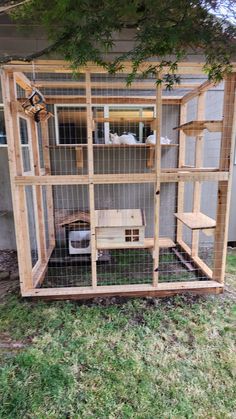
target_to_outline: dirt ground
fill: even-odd
[[[0,250],[0,300],[7,294],[12,291],[17,289],[19,286],[19,279],[18,270],[17,255],[16,251],[12,250]]]

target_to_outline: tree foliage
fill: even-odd
[[[219,81],[231,69],[230,63],[233,55],[236,51],[236,9],[235,0],[106,0],[30,0],[15,10],[13,17],[19,22],[28,25],[41,25],[46,32],[50,43],[49,51],[56,51],[72,64],[75,69],[90,62],[103,66],[113,73],[122,68],[122,63],[128,60],[132,61],[132,69],[127,82],[132,82],[143,62],[158,58],[159,64],[148,66],[143,76],[160,73],[163,67],[167,68],[165,79],[166,83],[170,86],[178,79],[176,75],[179,60],[183,60],[187,52],[200,51],[205,57],[205,63],[204,70],[212,80]],[[120,32],[127,28],[133,29],[134,37],[134,43],[129,51],[116,57],[112,62],[107,58],[113,47],[114,32]]]

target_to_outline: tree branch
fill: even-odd
[[[23,0],[25,1],[21,1],[15,4],[13,4],[2,6],[0,8],[0,14],[3,13],[4,13],[17,7],[24,4],[30,0]]]

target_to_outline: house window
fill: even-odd
[[[57,145],[78,145],[87,143],[87,110],[85,106],[81,106],[55,105],[55,115],[56,129]],[[93,143],[104,143],[104,122],[97,122],[94,127],[93,136]],[[93,118],[99,119],[104,117],[104,111],[103,107],[93,107],[92,110],[93,114]]]
[[[133,133],[138,141],[143,143],[152,132],[152,123],[151,119],[154,118],[154,107],[143,106],[109,105],[102,106],[92,106],[92,113],[94,121],[93,128],[93,143],[100,144],[109,143],[109,132],[116,133],[121,136],[124,132],[129,132]],[[86,106],[72,105],[55,105],[56,140],[58,145],[78,145],[87,143],[87,111]],[[114,121],[104,122],[103,118],[108,118]],[[138,121],[144,118],[150,119],[146,121]]]
[[[19,128],[20,136],[21,148],[22,160],[23,168],[23,172],[30,172],[31,170],[31,163],[29,146],[29,142],[28,127],[27,120],[21,117],[19,119]]]
[[[4,146],[7,145],[6,131],[5,127],[4,112],[3,107],[0,107],[0,146]]]
[[[139,229],[125,229],[125,241],[128,242],[138,242],[139,240]]]
[[[145,142],[146,138],[152,133],[152,126],[151,121],[146,121],[140,122],[139,119],[147,118],[150,119],[154,118],[154,107],[140,107],[134,106],[135,107],[118,106],[115,107],[109,107],[109,118],[114,120],[109,123],[109,131],[121,135],[125,132],[129,132],[135,135],[136,140],[141,143]]]

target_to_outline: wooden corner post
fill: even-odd
[[[91,246],[92,277],[92,287],[96,289],[97,283],[97,256],[95,222],[95,211],[94,188],[94,184],[93,180],[94,174],[94,169],[93,146],[93,127],[92,114],[91,91],[91,77],[89,72],[86,72],[86,95],[87,117],[87,142],[88,164],[89,190],[90,221]]]
[[[229,219],[230,199],[230,194],[232,186],[232,179],[233,159],[235,143],[236,129],[236,73],[232,73],[226,77],[225,82],[223,113],[223,128],[221,142],[219,169],[223,171],[229,171],[229,181],[219,181],[218,186],[218,198],[216,222],[215,237],[214,256],[213,279],[221,283],[224,283],[225,267],[226,263],[227,243]]]
[[[159,267],[159,239],[160,207],[160,190],[161,184],[160,180],[161,176],[161,132],[162,110],[162,88],[159,83],[156,89],[156,113],[155,126],[154,128],[156,132],[155,160],[155,172],[156,176],[155,183],[155,189],[154,194],[155,192],[154,205],[154,238],[153,259],[154,263],[153,270],[154,268],[153,277],[153,286],[156,287],[158,283],[159,271],[158,273]]]
[[[15,185],[15,176],[22,176],[22,168],[21,151],[19,131],[17,120],[16,95],[16,87],[13,72],[8,72],[3,69],[1,77],[2,81],[4,110],[8,149],[8,155],[10,176],[15,227],[15,231],[18,255],[18,260],[20,279],[21,292],[24,293],[33,288],[32,263],[31,256],[28,219],[26,199],[25,190],[25,186]]]
[[[178,167],[180,168],[184,166],[185,165],[185,161],[186,139],[186,135],[183,130],[179,130],[179,148]],[[177,207],[177,212],[180,213],[184,212],[184,193],[185,187],[184,182],[178,182]],[[181,103],[180,108],[180,125],[181,125],[185,123],[187,119],[187,103]],[[181,239],[182,241],[183,231],[183,223],[177,219],[177,241],[178,243]]]
[[[202,130],[201,133],[196,136],[195,145],[195,168],[201,168],[203,163],[203,148],[204,134]],[[194,183],[193,204],[193,212],[200,212],[201,206],[201,191],[202,187],[201,182],[197,181]],[[198,95],[197,110],[197,120],[205,120],[205,106],[206,90]],[[196,231],[192,231],[192,256],[198,256],[199,240],[199,230],[194,230]]]

